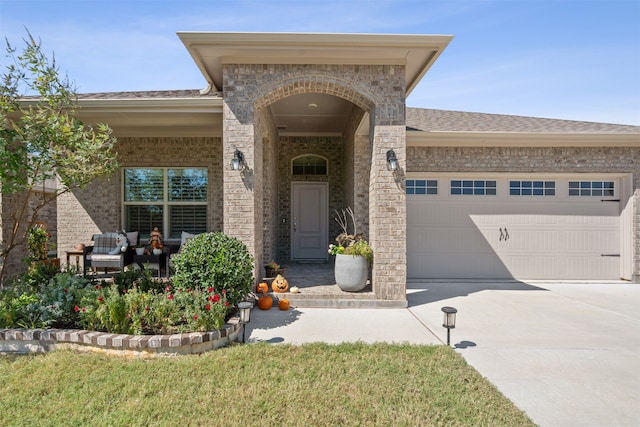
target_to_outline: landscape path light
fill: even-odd
[[[450,345],[450,330],[455,328],[456,317],[457,309],[452,307],[446,306],[441,308],[441,309],[444,314],[443,325],[447,330],[447,345]]]
[[[243,301],[238,304],[238,306],[240,317],[240,322],[243,328],[242,335],[242,342],[245,343],[245,334],[246,324],[250,322],[250,317],[252,305],[250,302]]]

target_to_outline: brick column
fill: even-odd
[[[404,173],[406,166],[406,131],[404,125],[375,125],[371,127],[372,151],[370,178],[369,205],[369,237],[374,253],[374,260],[372,276],[373,290],[376,296],[381,299],[392,300],[406,300],[406,198],[404,188]],[[394,150],[398,159],[399,169],[394,172],[387,170],[386,154],[389,149]]]
[[[262,216],[260,198],[262,182],[261,178],[261,148],[255,143],[255,127],[253,121],[253,106],[248,103],[229,103],[225,100],[223,110],[223,193],[224,233],[243,242],[256,260],[256,266],[254,270],[254,276],[259,277],[258,265],[261,259],[262,249],[261,241],[262,231]],[[240,171],[232,170],[230,164],[236,149],[242,152],[246,166],[244,170]]]

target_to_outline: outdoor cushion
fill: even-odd
[[[138,243],[139,232],[127,232],[126,234],[129,246],[133,246],[135,247]]]
[[[111,251],[116,247],[116,241],[118,234],[116,233],[107,233],[103,234],[95,234],[93,237],[94,244],[93,247],[93,254],[107,254]]]

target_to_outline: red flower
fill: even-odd
[[[83,313],[86,312],[86,308],[84,307],[83,306],[81,310]]]
[[[217,294],[216,293],[213,297],[213,302],[218,302],[220,300],[220,296]]]
[[[68,289],[64,289],[64,293],[68,293]]]
[[[168,286],[166,286],[165,290],[166,292],[170,292],[172,288],[171,287],[169,284]]]
[[[214,288],[213,287],[209,287],[208,290],[209,293],[213,293],[214,292]]]
[[[126,291],[128,290],[124,289],[122,290],[123,294],[126,294],[128,292]]]
[[[211,309],[211,305],[210,304],[206,304],[205,308],[206,310],[210,310]]]
[[[167,298],[170,300],[173,300],[174,298],[173,294],[169,294]]]
[[[194,320],[197,320],[199,318],[197,317],[199,316],[195,315],[193,316]]]
[[[209,296],[207,299],[208,301],[213,302],[214,302],[214,298],[213,296]]]
[[[222,292],[224,294],[226,294],[226,289],[222,289],[221,293]]]
[[[104,300],[105,299],[101,296],[102,297],[98,297],[97,299],[99,302],[103,302]]]
[[[74,311],[77,312],[80,310],[78,306],[77,305],[74,307]]]
[[[95,288],[99,290],[100,289],[102,289],[102,286],[100,285],[96,285],[96,287]]]
[[[229,306],[229,302],[227,300],[226,302],[225,300],[224,305],[228,307]]]
[[[53,303],[50,307],[51,309],[55,309],[56,307]]]

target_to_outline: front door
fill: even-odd
[[[293,182],[292,186],[291,245],[292,260],[327,260],[328,254],[328,183],[321,183]]]

